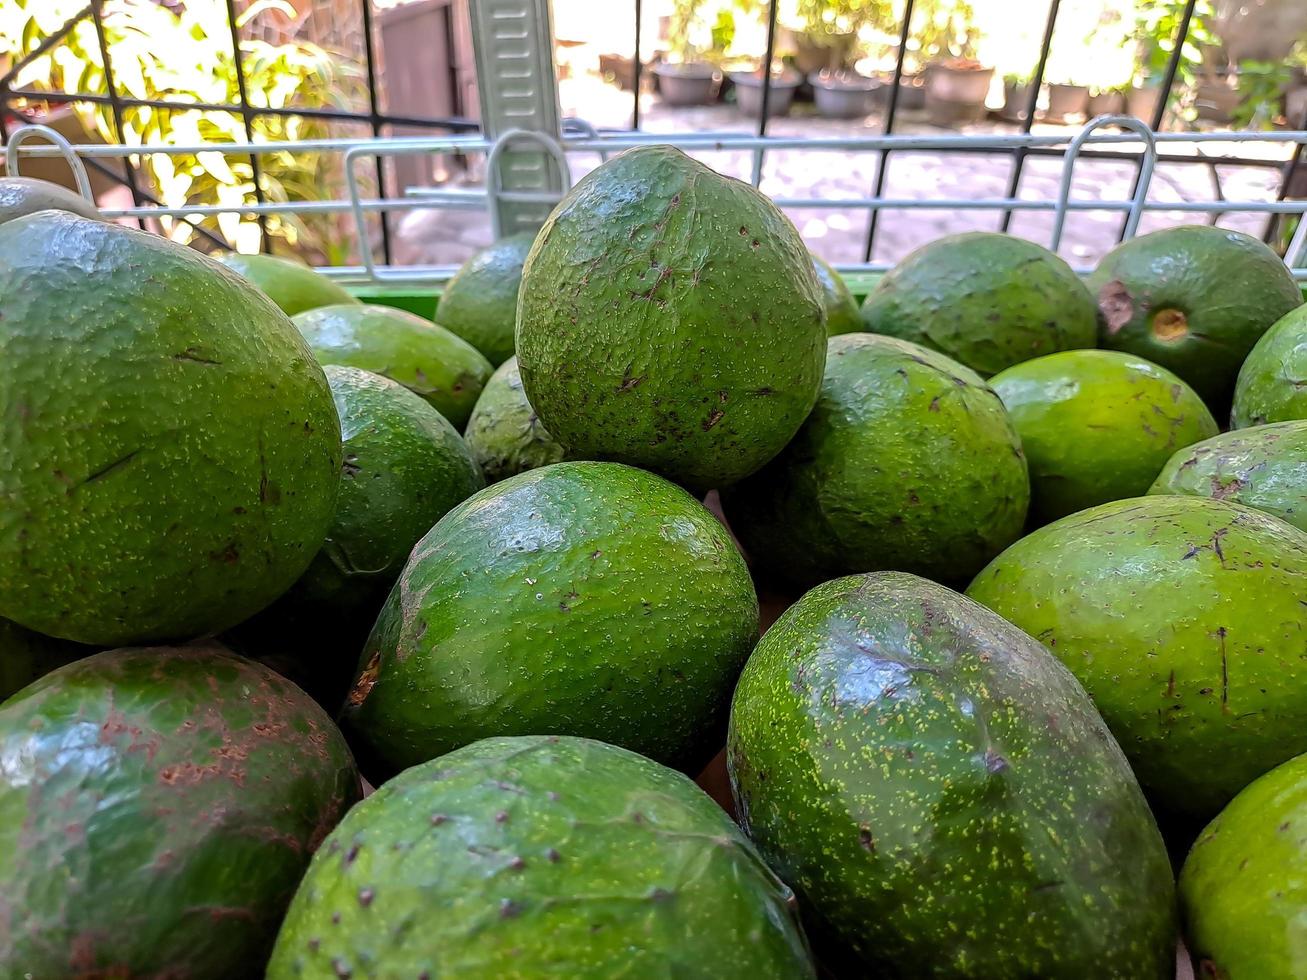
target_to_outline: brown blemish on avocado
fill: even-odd
[[[349,706],[360,707],[368,696],[375,685],[379,672],[381,651],[374,651],[367,664],[350,692],[348,699]]]
[[[1187,318],[1183,312],[1173,309],[1164,309],[1154,315],[1151,327],[1153,336],[1159,340],[1166,342],[1178,341],[1189,333]]]
[[[1125,285],[1118,280],[1111,280],[1099,289],[1098,306],[1110,334],[1116,334],[1134,317],[1134,307],[1133,298]]]

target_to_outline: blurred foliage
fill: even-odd
[[[1187,0],[1140,0],[1137,4],[1136,27],[1131,39],[1137,46],[1139,63],[1138,82],[1160,84],[1164,77],[1175,47]],[[1180,50],[1175,79],[1176,88],[1190,90],[1195,86],[1198,68],[1203,64],[1205,50],[1214,48],[1219,44],[1212,27],[1215,17],[1212,0],[1198,0],[1191,17],[1187,33]]]
[[[191,0],[168,7],[154,0],[106,0],[102,19],[119,93],[126,97],[182,103],[239,104],[240,93],[225,0]],[[299,40],[276,44],[247,36],[239,42],[249,103],[258,108],[351,108],[366,98],[365,74],[356,61]],[[110,105],[81,103],[76,106],[86,128],[108,141],[140,146],[246,142],[245,123],[238,111],[134,107],[123,109],[123,134],[117,134]],[[190,154],[147,154],[140,161],[151,190],[169,207],[208,204],[237,206],[254,202],[254,177],[249,157],[215,151]],[[104,66],[91,17],[84,17],[50,50],[23,66],[13,87],[59,94],[106,92]],[[262,189],[267,202],[318,200],[339,194],[344,183],[340,154],[286,151],[260,155]],[[315,262],[342,263],[354,245],[349,215],[267,215],[267,229],[273,243]],[[0,5],[0,55],[10,63],[27,54],[81,11],[83,0],[1,0]],[[255,116],[250,123],[254,142],[271,142],[329,138],[329,123],[300,116]],[[260,234],[256,217],[228,213],[191,219],[215,230],[240,251],[257,251]],[[255,0],[244,7],[237,26],[244,27],[266,12],[296,13],[284,0]],[[189,241],[196,232],[185,220],[160,218],[162,232],[176,241]],[[36,114],[63,101],[53,97],[46,106],[29,106]]]

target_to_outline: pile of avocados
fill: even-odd
[[[1200,977],[1239,980],[1307,976],[1307,305],[1283,261],[1256,239],[1217,227],[1170,227],[1121,244],[1085,279],[1042,246],[997,232],[952,235],[918,249],[859,300],[767,197],[668,146],[618,153],[575,185],[539,230],[496,241],[448,281],[432,320],[360,297],[296,260],[268,255],[209,255],[100,217],[90,202],[38,181],[0,180],[0,977],[363,980],[387,978],[1171,978],[1186,957]]]

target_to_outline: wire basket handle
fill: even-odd
[[[94,206],[96,202],[84,163],[67,138],[52,128],[39,124],[28,124],[20,127],[11,134],[5,149],[6,172],[10,176],[20,176],[19,151],[22,144],[33,139],[43,139],[57,147],[73,173],[79,193]]]
[[[1157,150],[1153,131],[1139,119],[1125,115],[1101,115],[1089,121],[1070,142],[1065,153],[1059,188],[1050,248],[1055,254],[1059,249],[1065,223],[1075,164],[1081,150],[1095,130],[1108,126],[1116,126],[1132,131],[1140,137],[1145,146],[1138,183],[1131,204],[1122,239],[1126,240],[1134,236],[1141,218],[1156,160]]]
[[[486,195],[491,217],[493,241],[502,238],[502,217],[499,203],[502,192],[501,165],[503,152],[510,143],[532,142],[537,144],[556,161],[562,185],[560,196],[568,192],[572,185],[570,170],[566,155],[558,141],[548,134],[533,130],[511,129],[504,132],[495,142],[487,157],[486,168]]]

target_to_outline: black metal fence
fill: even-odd
[[[25,65],[54,47],[81,21],[92,20],[104,63],[105,93],[79,92],[58,95],[61,102],[109,105],[121,142],[124,110],[131,108],[228,111],[240,114],[247,138],[253,137],[253,121],[261,116],[302,116],[338,122],[366,124],[375,137],[395,126],[434,132],[478,132],[478,123],[464,116],[428,117],[387,113],[381,107],[372,0],[357,0],[362,21],[363,49],[368,104],[366,111],[289,106],[274,109],[250,103],[246,88],[237,0],[225,0],[236,69],[239,98],[234,104],[214,104],[137,98],[123,92],[113,75],[113,51],[103,27],[103,0],[93,0],[0,76],[0,138],[8,138],[6,119],[19,101],[49,99],[52,93],[15,87],[13,82]],[[1175,95],[1177,75],[1198,0],[1184,0],[1151,118],[1144,121],[1155,131],[1160,130]],[[915,0],[904,0],[898,26],[898,44],[883,117],[882,133],[893,135],[899,114]],[[1032,70],[1025,109],[1016,124],[1022,133],[1029,133],[1036,116],[1037,103],[1063,0],[1048,0],[1041,43]],[[1282,168],[1278,199],[1284,200],[1304,159],[1304,146],[1300,143],[1287,163],[1254,157],[1226,156],[1217,160],[1159,152],[1157,161],[1214,166],[1218,163]],[[645,3],[633,0],[635,18],[631,129],[640,128],[643,65],[641,28]],[[1031,156],[1061,156],[1062,149],[1046,147],[1014,148],[1007,197],[1017,195],[1026,161]],[[771,71],[761,72],[761,107],[756,126],[757,136],[766,137],[773,95]],[[772,64],[777,42],[777,3],[767,3],[764,67]],[[1136,190],[1142,167],[1142,153],[1129,150],[1091,149],[1083,154],[1088,157],[1134,161]],[[130,187],[136,206],[161,203],[140,183],[129,160],[121,179]],[[880,153],[871,190],[873,198],[883,194],[891,165],[891,152]],[[863,251],[864,262],[870,260],[875,242],[879,211],[871,210]],[[253,194],[260,205],[266,201],[257,157],[252,155]],[[384,211],[381,217],[381,243],[386,262],[391,262],[391,233]],[[378,197],[386,198],[385,173],[378,160]],[[1275,233],[1276,216],[1272,215],[1265,231],[1268,241]],[[207,228],[196,229],[216,244],[225,244]],[[948,149],[949,153],[986,152],[962,146]],[[1001,228],[1008,229],[1013,213],[1010,209],[1003,214]],[[113,172],[93,159],[87,162],[108,176]],[[267,243],[265,217],[259,216],[263,242]]]

